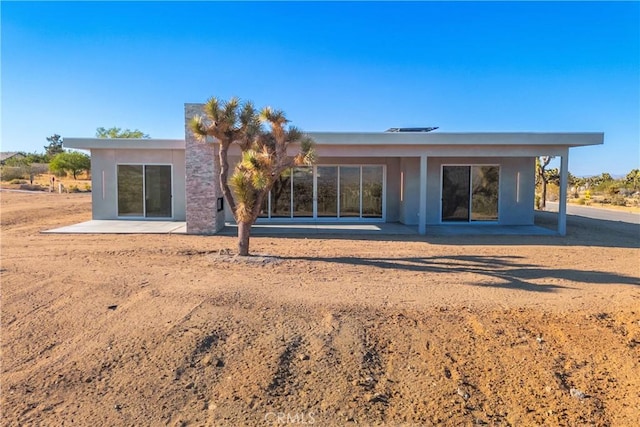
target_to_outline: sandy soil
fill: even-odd
[[[252,252],[274,257],[240,262],[218,252],[235,248],[234,238],[174,235],[44,235],[39,231],[91,219],[89,194],[30,194],[1,192],[2,375],[0,400],[3,425],[128,425],[173,426],[302,425],[637,425],[640,415],[640,239],[638,225],[570,219],[567,237],[410,237],[367,240],[327,238],[253,238]]]

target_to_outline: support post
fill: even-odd
[[[566,221],[567,199],[568,170],[568,148],[561,157],[560,174],[560,179],[559,198],[558,202],[559,206],[558,211],[558,233],[561,237],[566,235]]]
[[[424,154],[420,156],[420,172],[419,195],[419,207],[418,230],[420,235],[426,235],[427,199],[427,155]]]

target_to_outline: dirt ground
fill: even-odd
[[[240,262],[218,252],[235,248],[235,238],[177,235],[46,235],[40,231],[90,219],[90,194],[1,193],[1,425],[113,426],[368,425],[526,425],[638,425],[640,414],[640,232],[637,225],[569,218],[567,238],[501,236],[337,238],[252,238],[251,252],[272,256]]]

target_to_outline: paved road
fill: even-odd
[[[580,216],[595,219],[613,221],[617,221],[635,224],[640,224],[640,214],[601,208],[580,206],[569,204],[567,204],[567,214]],[[547,211],[557,212],[558,208],[558,203],[552,202],[547,202]]]

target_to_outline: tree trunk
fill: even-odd
[[[542,182],[542,191],[540,203],[540,207],[542,210],[546,210],[546,199],[547,187],[547,183],[545,179],[543,179]]]
[[[238,222],[238,255],[243,256],[249,256],[249,241],[250,237],[251,223]]]
[[[238,220],[236,213],[236,207],[235,200],[229,187],[228,182],[228,175],[229,167],[227,155],[229,144],[221,144],[219,153],[220,171],[219,180],[223,195],[231,211],[234,216],[234,219]]]

